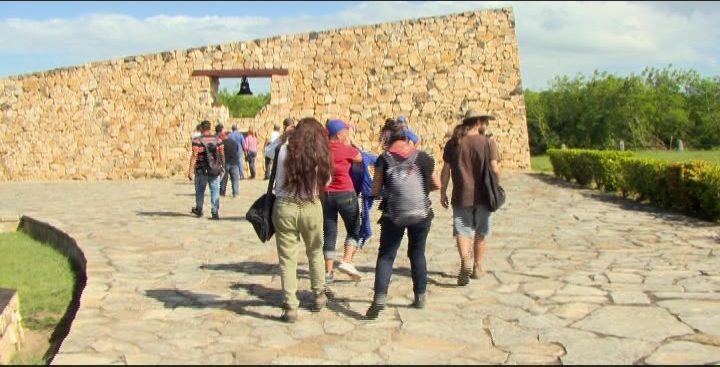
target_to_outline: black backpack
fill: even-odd
[[[220,165],[219,154],[218,149],[218,145],[216,140],[212,142],[207,142],[201,139],[200,141],[204,148],[205,160],[201,171],[208,176],[214,177],[219,175],[222,169]]]

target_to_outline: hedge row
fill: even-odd
[[[648,201],[656,206],[678,210],[691,215],[710,220],[720,220],[720,166],[704,161],[694,161],[675,163],[652,159],[638,158],[630,152],[586,150],[573,149],[569,150],[550,149],[548,153],[555,175],[569,181],[573,180],[580,185],[594,184],[596,188],[609,192],[619,192],[625,197],[633,197],[640,201]]]

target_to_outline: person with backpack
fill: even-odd
[[[323,201],[324,227],[324,245],[323,249],[326,266],[326,281],[332,281],[335,258],[335,251],[338,233],[338,213],[343,220],[347,235],[344,245],[344,252],[343,257],[338,266],[338,270],[343,272],[357,280],[361,279],[361,274],[352,263],[353,257],[360,245],[360,227],[361,221],[358,197],[351,176],[351,168],[353,163],[363,163],[361,152],[349,143],[349,126],[343,120],[333,119],[326,122],[326,127],[330,141],[330,149],[333,162],[332,181],[325,189]]]
[[[196,206],[191,209],[191,213],[201,218],[203,214],[203,206],[206,186],[210,186],[211,200],[211,211],[213,220],[218,220],[220,204],[219,200],[220,182],[220,176],[224,174],[225,159],[224,154],[224,148],[221,139],[211,133],[211,123],[206,120],[201,122],[201,136],[192,140],[192,152],[188,174],[188,178],[192,181],[194,176],[196,199]]]
[[[458,286],[465,286],[473,279],[477,279],[485,273],[482,264],[486,246],[486,241],[491,229],[491,214],[483,182],[483,173],[485,169],[491,169],[499,181],[500,175],[497,146],[485,133],[490,121],[496,119],[490,114],[470,109],[466,113],[461,124],[455,128],[453,135],[444,148],[443,157],[444,164],[441,174],[441,205],[447,209],[451,204],[453,209],[453,231],[461,261],[457,282]],[[452,197],[448,201],[447,190],[451,177],[453,184]],[[474,257],[472,260],[469,251],[474,248]],[[488,161],[491,167],[484,167]],[[471,260],[474,266],[470,269]]]
[[[373,184],[373,196],[378,198],[383,191],[381,206],[382,213],[381,220],[380,245],[376,266],[373,301],[366,313],[366,318],[375,319],[384,308],[395,258],[406,229],[409,237],[408,254],[410,259],[414,296],[413,307],[424,308],[426,304],[427,270],[425,255],[425,245],[433,217],[429,193],[440,188],[439,178],[434,174],[435,160],[426,153],[416,149],[409,140],[404,125],[391,119],[385,125],[381,133],[388,145],[387,150],[377,159]]]
[[[313,311],[318,311],[326,305],[323,247],[323,214],[320,195],[331,178],[332,163],[329,142],[322,124],[314,118],[309,117],[301,120],[292,132],[280,139],[287,138],[277,153],[274,191],[276,197],[272,214],[272,222],[274,226],[284,300],[282,320],[288,322],[296,322],[298,314],[299,301],[297,297],[297,270],[299,243],[300,237],[305,245],[305,252],[308,258],[311,286],[313,294]]]

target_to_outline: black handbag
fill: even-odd
[[[272,221],[272,212],[275,200],[275,195],[272,193],[277,171],[277,163],[278,159],[274,159],[268,184],[267,192],[257,199],[248,210],[245,217],[247,221],[251,223],[257,235],[262,242],[266,242],[270,240],[275,233]],[[278,146],[275,151],[275,157],[278,158],[281,146]]]
[[[493,171],[491,165],[491,161],[490,157],[491,153],[490,146],[491,142],[488,137],[485,146],[485,155],[483,177],[484,193],[485,191],[489,212],[495,212],[505,203],[506,197],[504,189],[499,185],[497,177]]]

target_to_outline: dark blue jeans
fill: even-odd
[[[360,215],[358,199],[356,192],[326,192],[322,202],[323,206],[324,224],[324,241],[323,252],[327,261],[335,258],[335,252],[338,233],[338,215],[339,213],[345,225],[347,236],[345,243],[356,247],[359,245]]]
[[[374,289],[376,295],[381,294],[387,295],[389,283],[392,273],[393,264],[398,250],[402,242],[406,227],[409,239],[409,245],[407,254],[410,260],[414,294],[424,294],[427,287],[427,270],[425,254],[425,247],[432,220],[427,220],[415,225],[404,227],[397,226],[389,219],[383,218],[381,222],[380,247],[376,264],[376,269]]]
[[[196,171],[195,178],[196,206],[196,210],[201,213],[203,212],[203,206],[206,186],[210,186],[211,202],[211,213],[218,214],[220,206],[219,193],[220,180],[219,176],[208,176]]]
[[[241,149],[240,148],[238,153],[239,159],[239,179],[244,179],[244,151]]]
[[[239,183],[240,169],[239,165],[230,164],[226,164],[226,170],[220,184],[220,195],[225,197],[228,182],[228,178],[230,178],[232,187],[232,193],[233,197],[238,196],[238,187]]]
[[[248,152],[246,158],[248,162],[250,173],[251,178],[254,179],[256,175],[255,165],[255,161],[257,154],[256,152]]]
[[[266,157],[265,160],[265,179],[269,179],[271,174],[271,170],[273,161],[272,159]]]

